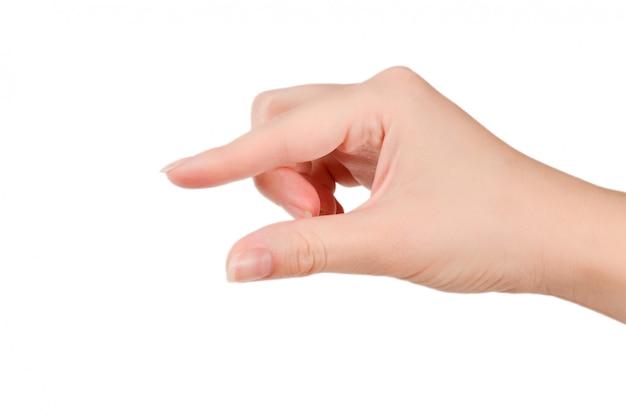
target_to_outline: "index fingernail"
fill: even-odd
[[[188,160],[192,157],[186,157],[175,161],[167,165],[160,170],[160,172],[165,173],[166,173],[171,170],[178,166],[187,160]]]

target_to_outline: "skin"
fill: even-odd
[[[252,176],[259,191],[297,219],[265,227],[241,239],[232,247],[227,260],[228,280],[242,282],[333,272],[389,276],[450,292],[530,292],[556,296],[588,307],[626,323],[626,194],[594,186],[534,160],[507,145],[408,68],[394,67],[356,85],[308,85],[260,93],[253,103],[251,130],[231,143],[176,162],[163,169],[174,184],[189,188],[214,187]],[[370,188],[371,198],[348,214],[334,197],[335,184]]]

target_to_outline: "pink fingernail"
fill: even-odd
[[[186,157],[175,161],[167,165],[160,170],[160,172],[165,173],[166,173],[171,170],[178,166],[187,160],[188,160],[192,157]]]
[[[259,280],[267,278],[272,274],[274,267],[273,259],[270,253],[267,249],[253,249],[234,255],[230,260],[227,267],[227,280],[231,282],[247,282]]]

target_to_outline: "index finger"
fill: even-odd
[[[177,185],[190,188],[211,187],[258,175],[274,168],[290,164],[315,160],[332,152],[348,138],[351,128],[356,118],[358,108],[352,88],[347,88],[312,101],[290,110],[274,118],[265,124],[243,135],[226,145],[208,150],[180,162],[166,171],[170,180]]]

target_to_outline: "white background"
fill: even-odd
[[[555,1],[358,1],[94,0],[54,1],[0,0],[0,417],[263,417],[626,416],[626,330],[622,324],[562,300],[532,295],[450,295],[387,278],[329,275],[246,285],[226,284],[223,262],[231,244],[248,232],[288,217],[257,194],[250,180],[211,190],[183,190],[169,184],[158,169],[171,161],[229,141],[247,130],[252,97],[266,89],[312,82],[359,82],[397,63],[409,66],[507,142],[539,160],[602,186],[625,190],[626,90],[626,4],[623,0]],[[349,209],[367,197],[366,191],[342,191]]]

